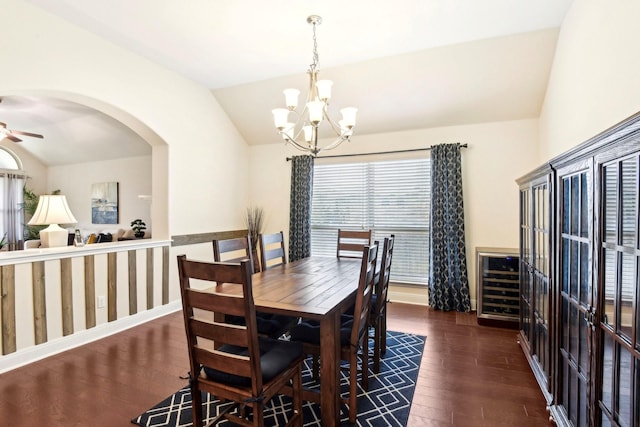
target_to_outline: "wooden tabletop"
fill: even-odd
[[[335,257],[310,257],[277,267],[253,275],[253,291],[255,306],[258,311],[269,312],[319,319],[341,306],[347,300],[354,299],[357,288],[361,261],[356,259],[339,259]]]

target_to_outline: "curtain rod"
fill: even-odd
[[[364,153],[350,154],[336,155],[317,157],[315,157],[316,159],[333,158],[351,157],[360,156],[378,155],[385,154],[390,154],[403,153],[423,151],[428,151],[432,149],[431,145],[430,147],[414,149],[401,150],[391,151],[378,152]],[[459,144],[461,148],[467,148],[468,144]],[[286,161],[290,161],[292,158],[287,156]]]

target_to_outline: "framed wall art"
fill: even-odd
[[[105,183],[96,183],[92,184],[91,195],[91,210],[92,224],[119,224],[119,217],[118,182],[107,182]]]

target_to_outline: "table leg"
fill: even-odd
[[[340,425],[340,393],[339,370],[340,362],[339,339],[339,313],[335,313],[325,316],[321,321],[320,329],[321,333],[321,357],[320,355],[321,367],[320,375],[321,381],[321,405],[322,427],[330,427]]]

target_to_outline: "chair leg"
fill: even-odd
[[[368,340],[368,336],[366,333],[363,337],[362,353],[362,357],[361,382],[363,390],[367,391],[369,387],[368,388],[369,381],[368,383],[369,377],[369,361]],[[357,365],[355,365],[356,371],[357,373]]]
[[[264,403],[260,402],[256,402],[253,406],[253,412],[252,417],[253,415],[253,426],[256,427],[264,427]],[[246,418],[246,413],[245,416]]]
[[[293,416],[296,417],[295,424],[293,424],[297,427],[302,427],[303,418],[302,399],[302,371],[301,367],[298,367],[296,375],[292,378],[293,402],[293,408],[292,406],[294,412]]]
[[[380,326],[381,332],[381,353],[379,354],[383,355],[386,354],[387,342],[387,321],[386,304],[382,315],[381,322],[381,328]]]
[[[319,360],[319,356],[313,354],[312,359],[312,376],[315,381],[319,381],[319,365],[320,361]]]
[[[350,371],[349,396],[349,422],[355,425],[357,414],[357,370],[357,361],[358,357],[357,352],[352,352],[349,369]],[[363,354],[367,352],[364,350]],[[363,373],[363,379],[364,377],[364,371]]]
[[[374,344],[373,359],[374,357],[373,370],[377,375],[380,371],[381,347],[381,329],[382,323],[380,317],[375,319],[374,328]]]
[[[202,401],[202,397],[201,393],[197,388],[197,384],[191,384],[192,409],[193,427],[203,427]]]

